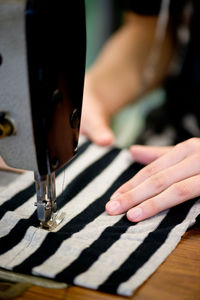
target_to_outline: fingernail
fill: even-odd
[[[110,200],[112,200],[118,197],[120,194],[118,191],[117,193],[115,193],[111,196]]]
[[[129,211],[128,212],[127,214],[130,219],[133,220],[137,220],[140,216],[141,218],[142,213],[142,209],[138,207],[139,208],[135,208]]]
[[[106,206],[107,211],[111,213],[116,212],[120,206],[120,203],[117,201],[109,201]]]

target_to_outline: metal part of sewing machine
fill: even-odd
[[[85,26],[84,1],[48,0],[0,0],[0,120],[0,154],[8,165],[25,170],[33,170],[35,174],[37,201],[37,213],[43,227],[48,227],[56,208],[55,177],[55,172],[73,157],[77,149],[82,101],[85,61]]]

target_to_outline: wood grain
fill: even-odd
[[[147,281],[139,288],[137,290],[133,296],[127,299],[146,300],[152,299],[155,300],[164,300],[168,299],[173,300],[200,300],[200,227],[186,232],[181,241],[174,251],[169,256],[165,261]],[[70,287],[66,289],[61,289],[59,290],[43,288],[35,286],[32,286],[21,296],[15,299],[18,300],[26,300],[24,299],[33,300],[61,299],[80,300],[123,300],[128,298],[118,296],[110,295],[78,287]]]

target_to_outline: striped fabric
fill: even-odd
[[[193,225],[200,211],[200,203],[199,199],[194,199],[137,224],[129,222],[124,215],[109,217],[105,212],[105,205],[116,188],[133,176],[142,166],[133,162],[127,150],[120,150],[116,148],[101,148],[85,140],[80,146],[78,155],[68,164],[66,168],[58,173],[56,181],[57,189],[57,202],[59,211],[65,212],[66,216],[62,223],[52,232],[38,228],[38,222],[34,205],[35,199],[35,190],[33,180],[33,176],[31,172],[22,175],[0,194],[0,267],[7,270],[12,270],[19,273],[30,274],[51,278],[60,281],[106,292],[130,296],[138,286],[142,284],[157,268],[176,246],[182,236],[189,226]]]

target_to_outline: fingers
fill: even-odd
[[[140,171],[131,179],[128,181],[118,189],[117,188],[116,192],[112,195],[111,200],[115,199],[119,195],[132,189],[143,182],[143,181],[157,173],[174,165],[178,163],[183,160],[194,152],[194,153],[200,150],[200,140],[195,138],[193,138],[177,145],[173,147],[172,146],[172,150],[167,152],[151,163],[145,167]]]
[[[171,147],[163,147],[145,146],[135,145],[130,147],[130,151],[135,161],[144,164],[148,164],[152,162],[154,160],[165,154],[171,150],[173,148]]]
[[[81,121],[80,132],[83,134],[87,135],[94,143],[98,145],[103,146],[111,145],[114,141],[114,135],[112,131],[109,126],[109,119],[103,109],[99,104],[100,103],[93,101],[90,106],[89,96],[88,101],[84,103],[83,108]]]
[[[81,126],[80,131],[82,134],[87,135],[90,140],[96,144],[100,146],[106,146],[110,145],[114,143],[114,135],[112,131],[103,119],[104,118],[99,118],[95,119],[95,116],[91,116],[91,120],[87,120],[83,125],[81,121]]]
[[[4,161],[1,156],[0,158],[0,170],[3,171],[8,171],[16,173],[19,173],[20,174],[25,172],[25,170],[13,168],[8,166]]]
[[[110,120],[110,116],[106,108],[103,103],[97,96],[93,89],[91,88],[89,82],[85,87],[84,92],[84,96],[82,112],[80,131],[83,134],[89,137],[89,139],[98,145],[103,146],[107,146],[113,144],[114,140],[114,135],[109,125]]]
[[[161,156],[144,168],[135,176],[133,178],[123,185],[115,192],[106,206],[106,211],[111,215],[117,215],[121,213],[127,212],[128,219],[135,222],[143,220],[156,214],[161,211],[176,205],[180,203],[200,195],[200,187],[199,183],[200,177],[200,139],[196,138],[193,138],[177,145],[170,150],[166,149],[165,155],[161,153],[157,147],[157,155],[161,154]]]
[[[143,182],[127,192],[120,194],[113,200],[107,203],[106,208],[107,212],[113,215],[123,213],[127,211],[133,207],[159,194],[168,188],[172,185],[181,181],[189,177],[194,176],[200,173],[200,152],[198,152],[193,155],[178,163],[170,167],[159,172],[148,178]]]
[[[138,222],[153,216],[162,211],[169,208],[196,197],[200,195],[200,184],[199,186],[200,179],[200,175],[196,175],[174,184],[164,191],[155,197],[151,198],[139,205],[135,207],[130,209],[127,213],[127,217],[130,221],[134,222]]]

